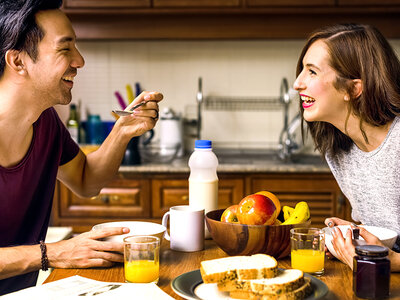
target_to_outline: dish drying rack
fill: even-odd
[[[271,111],[284,109],[284,130],[287,130],[288,126],[288,108],[291,100],[290,98],[288,82],[286,78],[282,78],[280,89],[280,97],[253,97],[223,96],[216,96],[210,95],[204,98],[202,86],[202,78],[198,77],[198,91],[196,96],[197,104],[197,118],[196,122],[197,131],[196,138],[201,139],[202,116],[201,112],[202,108],[206,110],[225,111],[259,111],[266,110]]]
[[[278,97],[257,97],[223,96],[213,96],[211,95],[204,98],[204,104],[203,108],[206,110],[223,111],[255,111],[266,110],[270,111],[281,110],[283,106],[283,104]]]

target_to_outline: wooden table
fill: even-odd
[[[163,239],[160,256],[160,277],[158,286],[167,293],[176,299],[184,299],[175,294],[171,287],[172,280],[178,276],[189,271],[199,269],[201,261],[211,259],[228,256],[211,240],[206,240],[205,245],[205,250],[191,253],[178,252],[169,249],[169,243]],[[318,278],[322,281],[329,287],[330,291],[325,299],[336,299],[340,300],[353,299],[359,299],[353,295],[352,286],[352,271],[348,266],[334,259],[327,259],[325,265],[325,274]],[[44,283],[46,283],[72,276],[77,275],[101,281],[112,282],[124,282],[123,264],[119,264],[111,268],[75,269],[55,269],[49,276]],[[391,276],[390,290],[391,294],[390,299],[400,299],[400,273],[392,273]],[[286,258],[278,261],[280,268],[290,268],[290,259]]]

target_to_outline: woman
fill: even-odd
[[[400,234],[400,112],[400,62],[388,42],[377,29],[367,25],[348,24],[329,27],[316,32],[309,38],[300,56],[297,68],[297,78],[293,87],[299,92],[301,100],[300,108],[317,149],[324,155],[342,191],[349,200],[352,207],[352,218],[360,223],[390,228]],[[351,240],[350,229],[344,238],[340,232],[335,233],[334,246],[342,261],[352,267],[352,259],[355,253]],[[400,271],[400,254],[395,252],[400,250],[400,238],[398,237],[394,250],[389,255],[392,262],[392,271]],[[380,240],[361,229],[361,235],[370,243],[380,244]],[[351,223],[337,218],[330,218],[326,220],[328,226]]]

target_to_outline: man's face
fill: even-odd
[[[84,63],[84,59],[76,48],[75,41],[76,39],[74,31],[68,18],[59,10],[48,10],[37,13],[36,18],[37,25],[44,31],[44,38],[38,43],[38,56],[36,62],[30,60],[27,67],[29,78],[33,89],[32,93],[37,99],[41,99],[41,104],[48,107],[58,104],[69,104],[72,98],[71,91],[73,84],[73,80],[77,73],[77,68],[83,67]]]

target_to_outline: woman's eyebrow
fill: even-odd
[[[317,66],[311,63],[308,63],[304,65],[309,68],[311,67],[312,68],[318,69],[320,72],[321,69]]]

